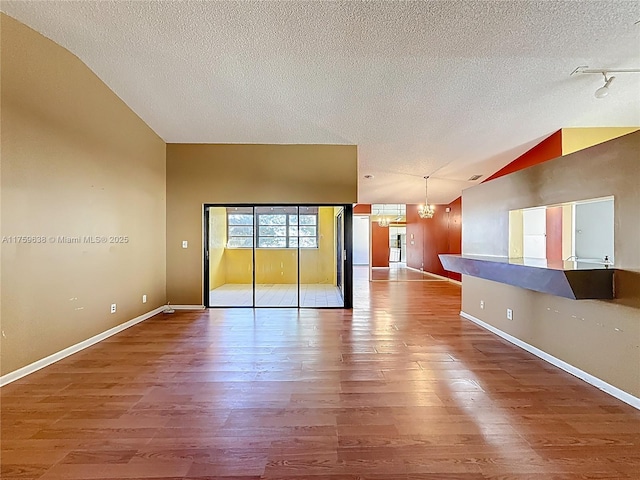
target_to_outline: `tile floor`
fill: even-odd
[[[298,303],[298,289],[296,284],[257,284],[256,289],[256,307],[296,307]],[[336,286],[323,284],[301,284],[300,289],[300,307],[343,307],[343,301],[340,291]],[[210,306],[242,306],[251,307],[253,300],[252,284],[226,284],[210,291]]]

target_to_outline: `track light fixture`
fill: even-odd
[[[606,75],[608,74],[603,72],[604,79],[605,81],[604,85],[596,90],[594,96],[597,98],[602,98],[608,95],[609,91],[609,87],[615,78],[616,77],[609,77]]]
[[[611,84],[616,77],[608,75],[614,73],[620,74],[625,73],[640,73],[640,69],[621,69],[617,70],[607,69],[591,69],[587,66],[579,66],[571,73],[571,77],[575,74],[598,74],[603,75],[605,84],[595,91],[594,96],[597,98],[605,98],[609,93],[609,88]]]

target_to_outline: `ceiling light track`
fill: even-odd
[[[572,76],[575,74],[598,74],[604,76],[604,84],[593,93],[596,98],[605,98],[609,93],[609,88],[611,84],[616,77],[609,74],[613,74],[640,73],[640,69],[594,69],[587,66],[579,66],[569,75]]]

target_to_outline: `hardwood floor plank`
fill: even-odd
[[[640,412],[460,318],[460,287],[446,282],[366,282],[366,272],[356,271],[355,310],[213,310],[159,315],[57,363],[0,389],[2,479],[20,479],[293,480],[497,480],[640,479]]]

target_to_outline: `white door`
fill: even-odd
[[[368,265],[370,256],[369,254],[370,242],[370,226],[369,224],[370,220],[368,215],[354,215],[353,220],[353,265]]]
[[[546,258],[546,207],[540,207],[523,210],[523,256],[526,258],[535,258],[542,259]]]

